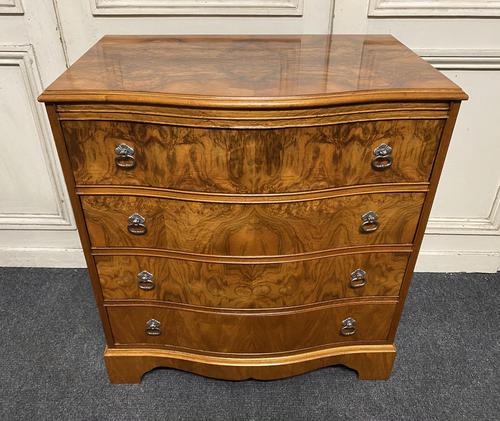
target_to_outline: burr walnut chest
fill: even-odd
[[[461,100],[468,98],[461,89],[391,36],[104,36],[41,95],[48,113],[75,216],[107,342],[104,358],[112,383],[137,383],[145,372],[161,365],[223,379],[276,379],[335,364],[349,366],[363,379],[384,379],[389,377],[395,355],[394,339]]]

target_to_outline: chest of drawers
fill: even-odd
[[[191,36],[185,37],[105,36],[42,94],[50,119],[106,337],[105,359],[110,379],[116,383],[138,383],[145,372],[162,365],[222,379],[275,379],[338,363],[355,369],[362,379],[387,379],[395,356],[394,338],[461,100],[467,99],[462,90],[390,36],[338,36]]]

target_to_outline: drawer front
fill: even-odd
[[[138,247],[167,249],[198,254],[236,256],[267,256],[297,254],[343,247],[379,244],[412,243],[425,193],[378,193],[338,197],[326,199],[287,203],[259,204],[206,203],[132,196],[82,196],[81,200],[92,245],[96,247]],[[135,213],[144,217],[147,232],[139,235],[128,232],[129,217]],[[362,215],[373,210],[378,217],[378,229],[368,233],[361,232]]]
[[[347,123],[328,126],[297,128],[251,130],[205,129],[125,122],[93,121],[63,121],[62,125],[77,184],[106,185],[111,184],[149,186],[194,191],[244,193],[265,193],[303,191],[361,184],[399,182],[420,182],[428,180],[445,120],[387,120],[381,121]],[[381,171],[372,167],[375,148],[385,143],[391,146],[393,159],[391,167]],[[133,148],[133,158],[116,162],[115,147],[123,143]],[[122,168],[118,165],[134,165],[134,168]]]
[[[126,305],[106,306],[116,345],[128,345],[143,346],[160,345],[212,352],[225,353],[268,353],[292,351],[338,343],[383,341],[387,339],[395,304],[354,304],[311,309],[294,312],[284,312],[249,314],[208,311],[170,307]],[[350,317],[356,321],[354,334],[345,337],[341,332],[343,321]],[[151,336],[145,332],[149,325],[149,332],[159,335]],[[159,326],[153,322],[147,321],[159,321]],[[154,330],[155,325],[160,328]]]
[[[158,257],[138,256],[95,256],[96,263],[105,300],[139,299],[165,301],[217,308],[270,308],[296,306],[349,297],[374,296],[398,296],[408,258],[408,253],[395,253],[362,253],[287,263],[245,264],[210,263]]]

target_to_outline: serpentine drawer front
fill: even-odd
[[[382,342],[386,340],[390,329],[390,323],[395,307],[395,300],[386,302],[339,305],[256,314],[239,312],[209,311],[198,308],[181,308],[166,306],[112,305],[107,308],[116,345],[144,345],[158,347],[168,347],[173,349],[206,351],[221,354],[269,354],[296,351],[303,351],[338,343]]]
[[[362,246],[376,244],[410,244],[413,240],[421,208],[425,197],[424,193],[392,193],[385,193],[354,195],[289,203],[245,204],[210,203],[128,196],[82,196],[81,200],[92,245],[96,247],[140,247],[152,249],[165,249],[206,255],[257,256],[288,255],[321,251],[352,246]],[[134,214],[139,222],[134,222]],[[368,217],[373,214],[373,221]]]
[[[210,129],[112,121],[63,121],[62,125],[77,184],[132,185],[159,187],[190,191],[241,193],[267,193],[304,191],[362,184],[396,182],[428,182],[439,139],[446,120],[397,120],[365,121],[313,127],[264,130],[244,130]],[[383,157],[389,150],[383,146],[390,142],[390,161]],[[387,111],[377,113],[383,118]],[[373,166],[381,166],[377,172]]]
[[[467,99],[466,93],[389,35],[323,36],[294,35],[290,36],[105,36],[41,95],[40,100],[45,102],[78,227],[107,342],[105,358],[110,380],[115,383],[139,383],[144,373],[160,365],[223,379],[276,379],[339,363],[356,370],[362,379],[386,379],[390,374],[395,355],[394,340],[461,100]]]
[[[101,283],[104,299],[108,301],[126,299],[164,301],[219,308],[238,308],[245,309],[285,307],[316,303],[342,298],[376,296],[398,297],[410,252],[396,252],[352,253],[330,257],[306,256],[306,260],[288,258],[284,261],[277,262],[270,259],[266,262],[247,264],[236,262],[225,263],[185,260],[173,257],[161,257],[142,255],[109,255],[106,250],[104,255],[94,256]]]

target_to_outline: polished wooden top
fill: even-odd
[[[246,36],[105,36],[62,75],[41,95],[40,100],[46,102],[131,102],[188,106],[256,107],[286,107],[381,101],[422,99],[437,100],[458,100],[468,98],[461,89],[393,37],[388,35],[330,35]]]

